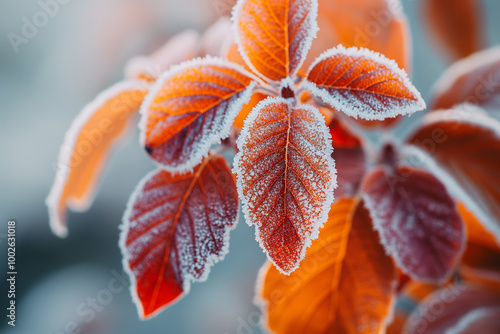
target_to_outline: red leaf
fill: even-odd
[[[479,109],[458,107],[451,110],[435,112],[426,115],[422,124],[407,141],[430,155],[421,154],[419,158],[423,159],[447,187],[453,191],[453,196],[463,202],[466,206],[500,242],[500,121],[491,118]]]
[[[481,49],[484,44],[483,35],[483,20],[482,11],[479,4],[480,1],[474,0],[424,0],[422,3],[424,13],[427,19],[425,26],[429,28],[429,35],[434,38],[438,46],[445,47],[450,54],[456,58],[461,58]]]
[[[406,115],[425,108],[425,104],[419,93],[411,83],[404,71],[399,68],[395,62],[382,55],[363,48],[359,49],[355,47],[347,49],[340,45],[338,47],[330,49],[317,58],[308,71],[307,78],[303,85],[306,89],[310,90],[313,95],[337,110],[355,118],[359,117],[370,120],[382,120],[388,117],[395,117],[399,115]]]
[[[67,236],[66,215],[66,207],[80,211],[86,210],[92,203],[99,180],[105,167],[107,158],[129,129],[132,121],[145,97],[147,92],[147,85],[143,82],[130,80],[121,82],[106,90],[84,108],[72,124],[67,133],[59,154],[56,178],[47,200],[47,205],[49,209],[50,225],[54,233],[61,237]]]
[[[152,158],[166,169],[173,172],[189,170],[201,161],[203,157],[207,155],[211,146],[227,136],[234,119],[243,106],[250,98],[252,90],[255,84],[248,73],[238,66],[216,58],[205,58],[184,63],[171,69],[162,76],[148,95],[142,107],[141,134],[142,143]]]
[[[336,182],[334,163],[331,157],[332,149],[329,143],[331,139],[322,117],[317,109],[309,105],[290,106],[284,98],[268,98],[256,106],[245,121],[245,125],[237,142],[239,151],[235,158],[235,170],[237,174],[239,193],[244,205],[243,209],[248,223],[256,226],[256,238],[266,252],[269,258],[282,273],[289,273],[296,269],[305,254],[305,250],[318,235],[318,231],[328,217],[328,212],[333,200],[333,192]]]
[[[388,253],[392,255],[399,267],[413,279],[427,281],[439,281],[444,279],[449,275],[460,259],[465,240],[465,229],[462,221],[457,212],[455,203],[439,180],[426,171],[410,167],[398,167],[390,171],[388,167],[378,167],[368,174],[362,184],[363,197],[374,221],[374,225],[380,234],[382,242]]]
[[[304,61],[313,39],[317,32],[317,2],[313,0],[279,0],[275,1],[261,0],[239,0],[233,11],[234,30],[236,31],[236,41],[244,60],[252,70],[271,81],[277,81],[295,75]]]
[[[455,333],[459,334],[472,333],[469,331],[462,331],[470,326],[475,326],[479,325],[478,320],[482,318],[483,322],[489,320],[492,312],[498,316],[498,309],[500,306],[500,293],[473,285],[455,284],[437,291],[424,300],[419,306],[411,315],[406,324],[403,331],[404,334],[432,334]],[[479,331],[471,332],[477,334],[490,334],[499,333],[493,329],[498,328],[500,323],[497,317],[495,322],[489,324],[496,324],[488,329],[492,331],[481,331],[481,327],[476,327]]]
[[[141,318],[147,318],[156,314],[188,293],[191,281],[204,281],[207,277],[212,264],[222,259],[228,250],[229,231],[236,226],[239,205],[235,183],[229,167],[222,156],[209,156],[190,173],[176,176],[164,170],[157,170],[146,177],[140,184],[130,200],[124,219],[123,231],[120,245],[124,259],[124,265],[130,275],[133,285],[132,293]]]
[[[345,124],[335,117],[329,125],[330,133],[332,137],[332,143],[334,151],[332,156],[335,160],[337,172],[337,180],[338,186],[335,192],[337,198],[343,196],[350,197],[356,195],[361,181],[366,171],[366,160],[364,151],[361,143],[361,139],[356,136]]]
[[[465,103],[469,103],[478,105],[487,110],[492,115],[500,120],[500,47],[496,47],[476,53],[468,57],[453,64],[441,77],[435,85],[432,106],[433,109],[446,109],[451,108],[458,104]]]

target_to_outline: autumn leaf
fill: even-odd
[[[238,66],[223,60],[211,57],[187,62],[166,72],[157,82],[148,95],[141,108],[141,142],[153,160],[167,170],[174,172],[183,172],[191,169],[207,155],[210,147],[228,136],[235,117],[250,98],[255,83],[247,72]]]
[[[448,277],[457,264],[462,253],[465,241],[465,229],[462,221],[457,212],[455,203],[439,180],[431,174],[421,169],[404,166],[394,167],[382,166],[375,168],[366,175],[361,187],[363,197],[373,219],[375,227],[380,234],[381,240],[386,250],[394,259],[399,268],[414,279],[428,282],[441,281]]]
[[[110,155],[113,148],[119,143],[121,138],[129,129],[132,118],[138,110],[147,92],[147,85],[139,81],[124,81],[113,86],[102,93],[93,101],[85,107],[74,121],[67,133],[59,154],[56,178],[47,200],[50,218],[50,225],[54,233],[62,237],[67,235],[67,230],[65,218],[67,207],[80,211],[86,210],[93,200],[98,182],[104,168],[106,159]]]
[[[270,96],[260,92],[254,92],[251,97],[249,101],[244,105],[243,106],[241,110],[236,117],[234,121],[233,126],[238,129],[242,129],[244,124],[245,119],[247,118],[253,108],[261,101]]]
[[[411,58],[411,41],[408,21],[402,9],[401,1],[373,0],[319,0],[318,21],[319,30],[317,38],[314,40],[305,65],[309,66],[313,60],[325,50],[340,44],[349,47],[363,47],[378,52],[395,61],[398,65],[409,73]]]
[[[275,1],[259,0],[239,0],[233,10],[233,18],[236,43],[244,60],[255,73],[271,81],[280,81],[285,78],[295,75],[304,61],[313,39],[316,35],[318,29],[316,24],[317,12],[317,0],[279,0]]]
[[[397,300],[392,321],[387,328],[386,334],[403,334],[403,329],[408,318],[411,313],[423,299],[442,287],[441,285],[410,280],[410,281],[406,283],[398,294]]]
[[[369,120],[381,120],[399,115],[406,115],[425,108],[425,103],[418,92],[411,83],[403,70],[399,69],[396,63],[381,55],[363,48],[359,49],[355,47],[347,49],[340,45],[338,47],[325,51],[310,67],[303,87],[307,89],[315,96],[336,110],[344,113],[354,118],[360,117]]]
[[[229,231],[236,226],[239,206],[235,182],[230,169],[222,156],[210,155],[190,173],[176,175],[164,170],[156,170],[144,178],[130,199],[124,218],[120,245],[124,260],[125,267],[131,278],[132,284],[132,294],[137,305],[140,317],[144,319],[153,316],[182,297],[189,292],[191,282],[205,280],[213,263],[223,259],[228,250]]]
[[[455,58],[463,58],[483,48],[484,43],[483,36],[483,30],[482,9],[478,0],[425,0],[421,2],[423,12],[426,19],[425,26],[429,27],[429,36],[433,37],[436,44],[447,51]]]
[[[467,281],[485,285],[492,289],[500,291],[500,246],[495,236],[490,232],[486,228],[463,203],[458,203],[459,212],[465,224],[467,231],[467,246],[463,255],[459,271],[462,278]]]
[[[275,333],[329,333],[350,334],[379,333],[384,329],[391,313],[395,291],[397,273],[392,261],[385,253],[383,247],[379,244],[377,233],[372,229],[370,217],[362,203],[355,199],[342,198],[332,206],[329,218],[318,239],[314,241],[299,269],[288,276],[283,275],[275,268],[267,264],[260,271],[257,292],[264,314],[264,324]]]
[[[317,237],[319,228],[326,221],[329,207],[333,201],[333,190],[336,184],[334,163],[331,158],[332,146],[324,144],[330,142],[330,135],[318,110],[310,105],[291,106],[284,98],[268,98],[255,107],[248,117],[237,143],[239,151],[235,158],[234,167],[238,181],[238,190],[243,203],[243,210],[248,223],[256,226],[256,238],[266,252],[270,260],[284,273],[289,273],[297,268],[312,240]]]
[[[434,110],[451,108],[458,104],[469,103],[477,105],[488,111],[495,118],[500,119],[500,47],[495,47],[490,49],[478,52],[455,63],[447,69],[437,82],[435,86],[431,105]]]
[[[361,138],[350,129],[346,123],[337,118],[333,118],[329,125],[330,133],[332,137],[332,145],[334,149],[333,156],[336,164],[338,188],[334,191],[337,197],[345,196],[346,197],[351,197],[357,194],[361,181],[366,171],[366,167],[367,163],[363,147]]]
[[[496,238],[500,241],[500,172],[500,158],[500,122],[490,117],[479,109],[463,106],[459,106],[450,110],[434,112],[426,115],[420,127],[409,137],[408,142],[427,154],[420,157],[434,172],[447,187],[453,191],[453,196],[462,202],[484,225]]]
[[[406,323],[402,333],[405,334],[438,334],[449,333],[466,334],[493,334],[498,332],[499,325],[498,318],[500,306],[500,294],[494,291],[472,284],[454,284],[435,292],[424,300],[412,314]]]

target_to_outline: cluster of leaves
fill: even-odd
[[[333,42],[332,32],[336,32],[339,44],[359,46],[349,29],[371,20],[359,13],[372,13],[374,9],[383,10],[385,30],[362,45],[395,58],[404,68],[409,66],[407,24],[398,1],[321,1],[309,0],[272,1],[260,0],[239,0],[233,11],[232,23],[222,19],[201,36],[191,30],[174,38],[153,56],[135,59],[126,67],[128,79],[106,91],[85,109],[72,125],[60,155],[60,168],[47,202],[55,234],[66,235],[65,206],[82,210],[89,206],[105,159],[140,108],[140,142],[158,168],[143,179],[132,196],[124,217],[120,245],[141,319],[151,317],[186,294],[192,281],[204,281],[212,265],[228,252],[230,230],[236,226],[240,199],[247,223],[255,226],[255,236],[269,259],[258,276],[257,293],[267,327],[277,333],[344,333],[415,332],[440,333],[461,319],[473,330],[499,314],[500,274],[490,265],[500,251],[500,122],[492,117],[498,109],[498,87],[485,98],[471,100],[483,86],[483,73],[500,73],[500,53],[494,49],[470,57],[451,67],[436,86],[433,107],[401,143],[389,138],[375,149],[363,133],[374,126],[390,132],[399,118],[425,108],[422,98],[397,63],[367,48],[337,46],[319,53]],[[441,301],[443,292],[452,291],[456,299],[443,315],[429,314],[434,304]],[[226,149],[236,149],[233,171],[220,153]],[[421,304],[412,314],[398,306],[406,300]],[[458,275],[468,283],[457,286],[454,277]],[[322,28],[315,42],[318,21]],[[229,25],[235,36],[226,36]],[[472,300],[476,293],[486,298]]]

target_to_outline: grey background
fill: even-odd
[[[130,141],[113,156],[94,204],[87,213],[69,213],[69,237],[63,240],[54,236],[49,229],[47,212],[44,202],[54,178],[56,158],[66,130],[80,109],[99,92],[122,78],[125,61],[136,54],[145,53],[174,33],[190,27],[201,29],[213,20],[225,1],[175,0],[71,0],[59,10],[28,44],[20,46],[19,54],[14,52],[7,38],[9,32],[20,33],[23,16],[29,17],[41,9],[36,0],[0,0],[0,233],[6,233],[6,223],[10,218],[17,221],[17,264],[18,268],[17,327],[13,330],[5,326],[4,312],[0,318],[0,333],[62,333],[67,322],[83,320],[76,313],[77,306],[106,287],[112,276],[112,269],[121,272],[121,257],[117,246],[121,217],[128,198],[137,183],[154,166],[137,144],[137,130]],[[207,282],[193,285],[190,293],[181,301],[151,320],[140,322],[127,289],[115,295],[112,301],[97,313],[96,322],[84,328],[85,333],[261,333],[255,322],[259,313],[252,302],[256,274],[266,258],[254,240],[254,230],[247,226],[240,215],[239,226],[232,232],[230,252],[224,261],[214,266]],[[425,35],[416,0],[404,0],[404,8],[410,20],[413,43],[413,82],[427,100],[432,85],[448,64]],[[500,44],[500,1],[488,0],[484,2],[484,18],[490,45]],[[5,240],[0,236],[0,272],[5,276]],[[4,308],[6,287],[2,276],[0,309]]]

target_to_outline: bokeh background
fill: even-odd
[[[253,302],[255,278],[266,258],[254,240],[254,230],[245,224],[241,214],[238,228],[232,232],[230,251],[225,260],[213,267],[207,282],[193,285],[190,294],[153,319],[145,322],[139,321],[127,287],[115,294],[108,304],[95,312],[95,319],[89,324],[77,312],[78,307],[107,287],[115,273],[122,273],[121,256],[118,248],[119,226],[127,200],[138,181],[155,167],[138,145],[136,128],[131,139],[113,155],[93,206],[86,213],[70,213],[68,217],[70,235],[65,239],[59,239],[50,232],[45,201],[55,175],[57,155],[66,131],[79,110],[99,92],[122,78],[124,64],[132,56],[146,54],[176,33],[188,28],[203,29],[228,7],[229,0],[70,0],[25,44],[20,44],[17,54],[7,38],[10,32],[20,34],[24,17],[31,17],[42,8],[37,0],[0,0],[0,235],[1,309],[7,308],[5,276],[7,255],[5,237],[7,220],[14,219],[17,223],[17,319],[15,328],[6,325],[5,315],[1,312],[0,333],[66,333],[65,328],[70,321],[79,324],[80,333],[236,333],[240,334],[261,333],[258,323],[259,313]],[[435,81],[450,62],[432,42],[421,18],[418,0],[403,0],[404,9],[410,21],[413,44],[413,82],[426,100]],[[485,29],[489,46],[500,44],[500,1],[484,0],[483,5]]]

